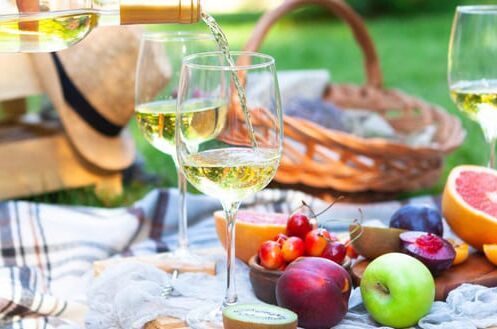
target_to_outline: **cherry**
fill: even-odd
[[[282,246],[282,252],[284,260],[289,263],[293,261],[298,258],[303,256],[305,252],[305,245],[302,239],[301,239],[297,237],[291,237],[284,241],[284,242]]]
[[[336,263],[341,265],[344,261],[346,256],[347,251],[345,245],[337,241],[330,241],[326,246],[321,256],[322,257],[330,260],[336,262]]]
[[[274,241],[278,242],[282,247],[283,245],[283,244],[287,239],[288,241],[288,236],[282,233],[280,233],[274,237],[273,240]]]
[[[265,241],[260,247],[258,253],[259,259],[262,266],[267,269],[271,270],[275,270],[279,268],[285,264],[280,244],[274,241]]]
[[[357,259],[359,256],[358,252],[357,252],[353,246],[351,241],[349,239],[346,243],[345,241],[346,253],[346,254],[349,258],[353,259]]]
[[[286,234],[289,236],[295,236],[304,239],[308,233],[314,229],[314,227],[309,217],[304,214],[300,213],[296,213],[291,215],[287,223]]]
[[[330,234],[327,230],[322,228],[318,228],[311,231],[306,235],[305,240],[305,249],[306,255],[318,257],[321,256],[323,252],[329,241],[334,240]]]

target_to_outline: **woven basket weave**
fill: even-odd
[[[283,184],[301,184],[314,188],[323,188],[346,192],[380,191],[385,192],[409,191],[433,186],[438,180],[442,171],[444,157],[457,148],[464,141],[465,133],[458,118],[450,115],[442,108],[396,90],[388,90],[383,87],[382,74],[374,45],[360,16],[344,2],[339,0],[288,0],[279,7],[263,16],[257,25],[251,38],[244,49],[250,51],[257,51],[271,27],[284,15],[297,8],[311,4],[322,6],[333,12],[350,26],[355,38],[363,53],[366,76],[366,85],[336,84],[330,85],[324,99],[344,109],[351,108],[372,110],[380,114],[400,133],[408,133],[418,131],[428,125],[434,125],[438,128],[433,143],[428,147],[415,147],[379,138],[365,139],[345,133],[328,129],[304,119],[284,116],[285,142],[282,161],[275,180]],[[392,111],[398,112],[394,118],[386,115]]]

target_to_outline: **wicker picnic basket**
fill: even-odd
[[[358,192],[371,191],[392,192],[407,191],[430,187],[438,181],[442,171],[444,157],[457,148],[464,141],[465,133],[459,120],[440,107],[396,90],[384,89],[381,70],[375,48],[362,19],[355,11],[344,2],[339,0],[287,0],[279,7],[263,16],[257,25],[245,48],[249,51],[257,51],[271,27],[283,16],[291,11],[303,6],[312,4],[321,6],[333,12],[350,26],[355,38],[363,53],[366,73],[366,81],[365,85],[331,84],[323,98],[343,109],[366,109],[380,113],[399,133],[408,133],[418,131],[428,125],[436,125],[437,131],[433,143],[426,147],[415,147],[379,138],[366,139],[342,132],[331,130],[304,119],[284,116],[285,144],[281,165],[275,179],[280,184],[301,184],[312,188],[329,189],[344,192]],[[395,117],[387,116],[391,111],[399,111]]]

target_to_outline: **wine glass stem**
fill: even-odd
[[[224,307],[238,303],[237,302],[237,297],[235,275],[235,236],[236,238],[235,226],[236,214],[240,205],[240,202],[230,202],[226,203],[222,203],[225,214],[227,221],[226,240],[227,262],[227,285],[225,298],[223,304]]]
[[[185,177],[182,171],[175,160],[176,167],[178,179],[179,204],[178,215],[178,250],[184,250],[188,249],[188,238],[187,231],[188,227],[187,218],[186,197],[187,187],[187,182]]]
[[[489,140],[488,143],[490,147],[490,154],[488,167],[494,169],[496,169],[495,164],[496,166],[496,157],[495,159],[496,153],[495,149],[496,147],[496,138],[493,138]]]

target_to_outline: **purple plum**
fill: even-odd
[[[427,206],[407,205],[394,212],[390,220],[390,228],[397,228],[412,231],[418,231],[430,233],[440,236],[443,236],[443,223],[441,215],[439,211],[433,208]]]
[[[421,261],[431,272],[435,277],[447,269],[451,266],[456,256],[456,253],[454,248],[450,242],[440,237],[430,233],[409,231],[400,234],[400,239],[402,243],[402,252],[414,257]]]

